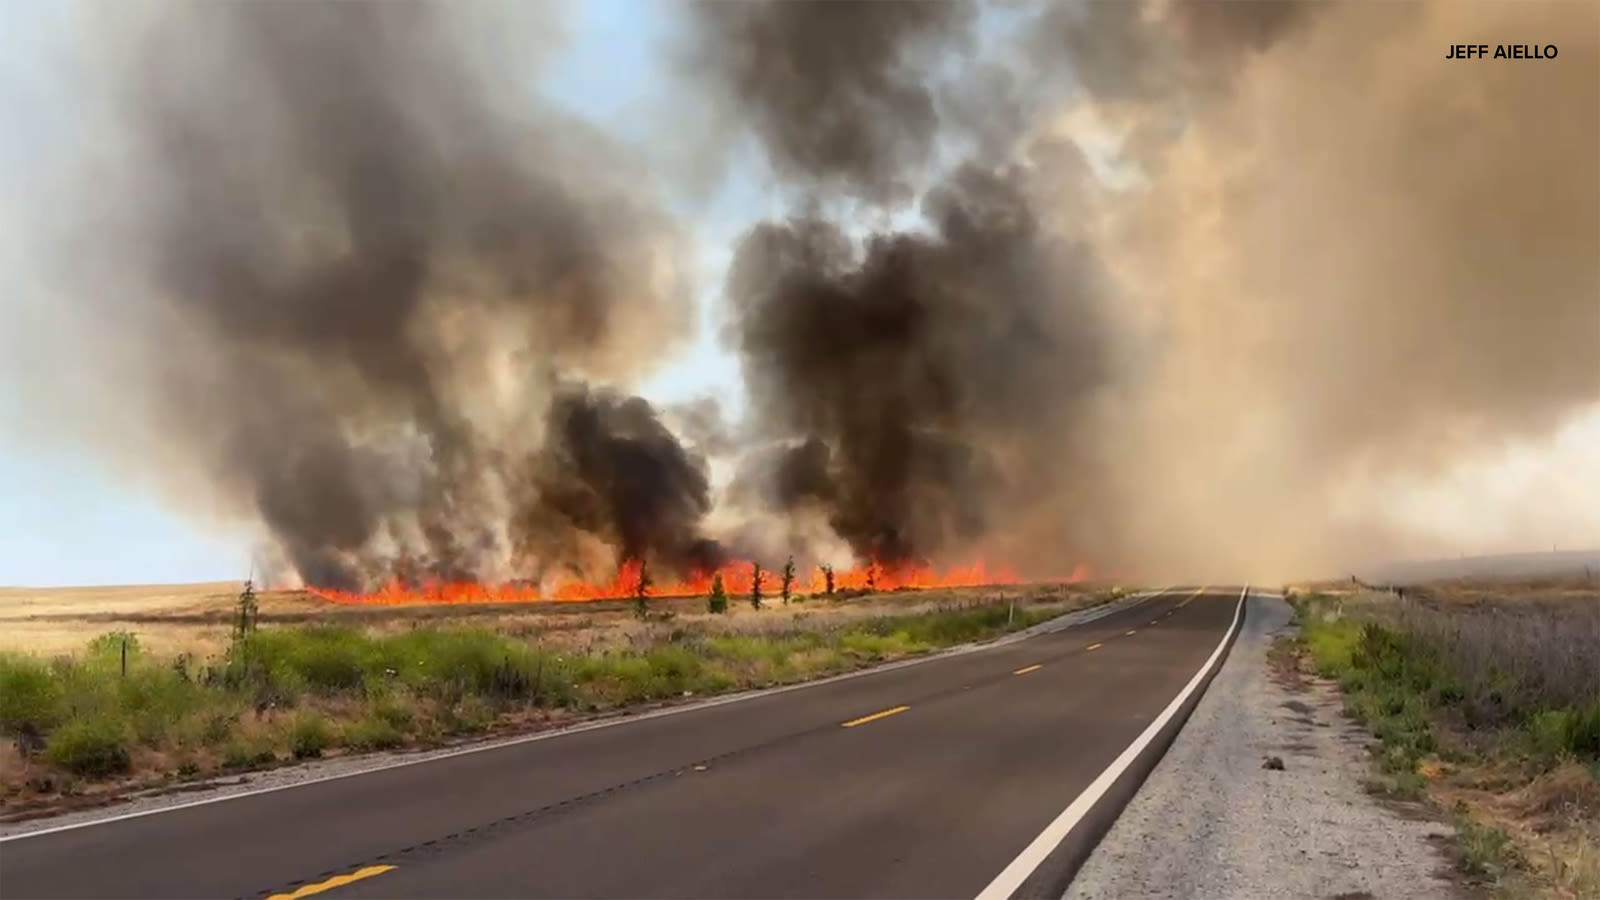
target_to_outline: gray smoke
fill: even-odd
[[[679,267],[684,243],[627,155],[589,127],[542,105],[517,76],[527,73],[465,18],[434,4],[258,4],[166,6],[134,48],[111,128],[123,157],[78,184],[75,286],[99,317],[79,324],[116,349],[99,366],[100,388],[137,408],[146,440],[139,467],[179,468],[220,496],[219,506],[253,510],[292,569],[310,583],[340,587],[371,584],[396,572],[453,578],[524,576],[644,555],[676,568],[705,560],[697,529],[709,503],[704,460],[684,450],[644,401],[583,382],[633,379],[688,331],[692,309]]]
[[[825,191],[843,190],[875,202],[902,201],[913,195],[914,178],[934,162],[934,143],[942,127],[928,75],[934,65],[967,43],[979,9],[975,3],[938,1],[922,3],[697,3],[690,8],[693,19],[688,45],[680,52],[690,74],[718,109],[726,109],[722,129],[753,134],[760,141],[775,175],[803,187]]]
[[[1016,44],[956,63],[933,50],[974,46],[973,17],[963,4],[740,4],[697,7],[703,47],[730,44],[722,57],[700,67],[802,199],[791,219],[757,225],[741,242],[726,293],[759,431],[776,447],[750,460],[733,499],[785,514],[821,510],[861,557],[938,558],[975,543],[1002,546],[1011,560],[1193,573],[1320,565],[1425,542],[1394,530],[1377,494],[1343,523],[1331,511],[1384,478],[1432,478],[1504,441],[1540,438],[1599,399],[1596,149],[1595,13],[1558,3],[1466,12],[1438,4],[1119,2],[1025,4]],[[1422,74],[1441,60],[1454,26],[1491,44],[1533,31],[1561,44],[1560,62]],[[816,211],[867,206],[903,215],[907,184],[923,185],[916,225],[867,233]],[[1105,155],[1132,186],[1112,187],[1076,149],[1097,139],[1116,148]],[[977,148],[929,185],[918,176],[953,149]],[[813,45],[877,51],[796,65]]]

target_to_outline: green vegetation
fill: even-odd
[[[46,747],[46,758],[58,767],[73,774],[90,777],[103,777],[126,772],[131,765],[126,731],[113,720],[101,718],[88,718],[65,724],[51,734]]]
[[[1459,865],[1464,874],[1478,882],[1498,883],[1504,876],[1522,865],[1522,860],[1508,834],[1500,828],[1476,821],[1463,805],[1456,808],[1454,817],[1458,843],[1461,853]]]
[[[717,573],[713,577],[707,604],[708,612],[714,614],[725,614],[728,610],[728,598],[721,574]]]
[[[1319,673],[1338,680],[1348,713],[1380,739],[1375,752],[1382,775],[1371,787],[1377,792],[1405,799],[1430,798],[1430,785],[1453,770],[1460,791],[1519,792],[1517,803],[1532,810],[1521,817],[1526,832],[1538,835],[1570,831],[1581,854],[1593,854],[1589,829],[1595,810],[1569,799],[1547,805],[1561,813],[1547,815],[1536,798],[1543,792],[1579,798],[1596,796],[1594,773],[1600,772],[1600,654],[1593,650],[1600,635],[1600,610],[1592,603],[1445,602],[1432,597],[1401,599],[1384,594],[1334,596],[1309,594],[1293,598],[1301,628],[1300,644]],[[1502,802],[1471,811],[1464,804],[1455,806],[1461,871],[1473,880],[1499,884],[1528,865],[1513,836],[1492,821],[1508,806]],[[1556,859],[1553,869],[1572,870],[1566,860]],[[1557,876],[1550,882],[1575,882],[1576,876]],[[1583,783],[1573,788],[1572,773]]]
[[[732,619],[707,620],[697,629],[648,625],[647,641],[620,649],[570,655],[548,651],[526,637],[479,628],[418,627],[389,635],[329,625],[240,629],[226,653],[197,665],[188,658],[158,659],[122,633],[95,638],[81,655],[48,659],[14,653],[0,654],[0,734],[35,748],[30,764],[81,779],[176,773],[193,776],[345,751],[368,751],[418,744],[541,718],[804,680],[988,637],[1038,623],[1065,610],[1060,601],[1045,600],[1022,608],[1008,625],[1006,603],[808,625],[804,612],[769,620],[758,633],[741,633]],[[0,782],[0,800],[21,791],[21,784]],[[713,587],[712,603],[728,601],[719,583]]]
[[[1450,609],[1403,602],[1368,610],[1366,615],[1340,613],[1327,597],[1310,595],[1299,600],[1303,640],[1319,672],[1337,678],[1355,717],[1371,726],[1385,744],[1412,764],[1436,750],[1432,722],[1440,713],[1472,732],[1495,735],[1497,749],[1519,749],[1550,763],[1565,759],[1600,760],[1600,653],[1593,652],[1596,611],[1510,610],[1487,608]]]

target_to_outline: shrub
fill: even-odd
[[[315,714],[302,714],[294,719],[289,728],[289,749],[295,759],[307,759],[320,757],[332,742],[333,732],[327,720]]]
[[[276,754],[270,745],[261,741],[235,740],[224,746],[222,753],[222,766],[229,769],[250,768],[270,764],[276,760]]]
[[[58,728],[47,738],[45,750],[46,758],[53,764],[71,773],[90,778],[102,778],[128,771],[131,764],[125,729],[115,720],[97,717],[77,719]]]
[[[32,658],[15,654],[0,655],[0,732],[18,734],[26,730],[43,732],[52,729],[65,720],[68,714],[63,686],[45,663]]]
[[[136,636],[130,632],[123,630],[117,630],[97,636],[88,643],[87,652],[91,658],[113,660],[119,664],[125,647],[130,660],[141,652],[141,646]]]
[[[713,578],[707,602],[707,609],[710,614],[725,614],[728,610],[728,598],[721,574],[716,572]]]
[[[360,751],[370,751],[388,749],[399,746],[404,740],[404,735],[393,723],[375,712],[371,712],[365,716],[347,725],[344,730],[343,743],[353,749]]]
[[[377,667],[375,641],[350,628],[326,626],[310,626],[305,628],[257,631],[247,639],[238,643],[229,652],[229,663],[236,667],[249,666],[251,671],[264,673],[269,683],[292,695],[301,686],[325,694],[354,691],[363,688],[367,672]]]
[[[1600,757],[1600,702],[1581,708],[1566,708],[1542,711],[1531,717],[1526,727],[1537,751],[1552,757],[1572,756],[1593,758]]]
[[[566,667],[552,655],[484,629],[418,630],[388,640],[382,654],[401,682],[422,693],[453,702],[473,693],[500,701],[529,700],[543,704],[564,703],[571,695],[570,677]]]

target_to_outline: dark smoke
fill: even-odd
[[[758,226],[741,244],[729,277],[728,295],[752,406],[771,437],[800,441],[773,469],[774,501],[784,509],[807,503],[827,508],[833,528],[861,556],[893,561],[930,558],[984,535],[995,502],[1025,487],[1008,479],[1036,476],[1031,464],[1007,474],[998,456],[1002,451],[1038,463],[1110,374],[1094,262],[1072,243],[1046,234],[1027,202],[1026,171],[963,168],[927,196],[922,210],[933,232],[872,235],[859,249],[834,224],[810,219]]]
[[[545,451],[533,459],[530,480],[539,486],[539,502],[528,505],[515,524],[523,544],[534,545],[552,535],[563,537],[576,534],[593,536],[618,549],[624,559],[659,559],[681,569],[708,570],[723,562],[720,547],[697,536],[696,525],[710,508],[708,477],[703,460],[687,451],[659,419],[650,404],[640,398],[575,386],[561,391],[550,410]],[[545,558],[572,558],[575,546],[547,546]]]
[[[709,502],[703,461],[685,451],[644,402],[581,381],[633,377],[684,333],[690,320],[675,229],[621,151],[581,123],[539,105],[510,64],[435,5],[401,3],[249,4],[185,5],[155,24],[135,56],[119,129],[131,163],[101,179],[89,208],[98,245],[83,249],[116,270],[116,299],[102,325],[140,349],[117,359],[118,394],[143,404],[165,465],[199,470],[226,495],[222,505],[252,508],[292,567],[313,584],[342,587],[371,583],[397,570],[451,578],[526,576],[595,559],[594,545],[683,567],[708,556],[697,532]]]
[[[691,42],[682,54],[692,74],[728,114],[727,128],[749,131],[759,140],[776,175],[802,187],[824,191],[842,190],[872,202],[903,201],[913,195],[915,177],[932,163],[941,124],[929,75],[935,64],[968,44],[978,9],[976,3],[935,0],[925,2],[837,3],[761,2],[700,2],[691,7],[694,19]]]
[[[937,159],[940,139],[977,130],[979,157],[951,169],[921,195],[918,228],[855,237],[842,224],[811,214],[758,225],[741,240],[726,285],[731,340],[740,355],[757,431],[775,446],[746,460],[731,496],[784,514],[820,510],[858,557],[896,562],[954,555],[989,533],[1028,492],[1055,489],[1054,464],[1072,458],[1096,391],[1112,379],[1111,343],[1103,310],[1103,273],[1082,242],[1045,227],[1034,204],[1042,174],[1085,165],[1071,146],[1025,161],[992,161],[990,152],[1017,139],[1027,120],[1008,71],[995,65],[974,66],[975,78],[942,94],[958,102],[941,108],[932,86],[945,59],[929,47],[971,47],[974,7],[955,3],[851,4],[754,2],[696,6],[702,45],[720,51],[698,70],[728,97],[773,164],[814,200],[836,197],[893,206],[913,187],[907,178]]]

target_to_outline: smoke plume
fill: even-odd
[[[705,559],[697,528],[709,502],[704,461],[685,452],[645,401],[584,384],[633,379],[688,331],[692,310],[681,270],[685,241],[618,144],[537,101],[513,76],[520,70],[438,7],[409,4],[197,4],[155,22],[135,49],[111,130],[125,163],[96,167],[97,184],[78,196],[77,293],[91,307],[77,324],[103,347],[98,386],[133,408],[138,424],[122,435],[150,465],[201,483],[224,509],[254,513],[295,572],[311,583],[339,587],[369,584],[396,571],[448,578],[531,577],[634,554],[685,565]]]
[[[739,3],[737,60],[793,59],[803,46],[861,40],[881,49],[873,59],[852,59],[848,92],[835,65],[782,66],[783,78],[748,78],[741,64],[722,67],[726,91],[777,169],[811,191],[792,220],[757,225],[742,242],[726,290],[752,405],[767,437],[791,449],[759,459],[770,487],[759,498],[769,510],[821,509],[861,556],[922,557],[981,540],[1036,568],[1066,554],[1111,567],[1195,577],[1303,571],[1426,545],[1426,535],[1399,533],[1384,512],[1383,494],[1396,480],[1431,478],[1515,440],[1539,440],[1600,399],[1600,184],[1600,77],[1595,10],[1575,5],[1478,6],[1181,1],[1051,3],[1029,10],[1019,40],[954,77],[969,104],[950,104],[931,134],[921,101],[869,119],[865,112],[893,107],[905,81],[931,86],[947,75],[932,54],[914,75],[904,69],[931,21],[970,27],[958,4],[917,4],[914,22],[833,5]],[[979,147],[1009,146],[1008,160],[972,156],[924,191],[917,225],[858,238],[808,213],[821,191],[892,208],[899,174],[963,141],[975,121],[985,128]],[[1535,39],[1560,45],[1557,61],[1445,62],[1449,44]],[[810,140],[841,128],[852,136],[846,156],[806,153]],[[1079,89],[1063,103],[1023,82],[1065,78]],[[727,6],[701,8],[709,32],[726,35]],[[1111,175],[1085,164],[1077,148],[1096,145]],[[967,116],[973,94],[998,116]],[[974,36],[939,32],[953,46]]]
[[[11,364],[37,386],[17,417],[37,439],[75,440],[197,513],[258,522],[289,570],[317,585],[368,585],[395,575],[503,580],[605,575],[626,557],[687,571],[735,554],[942,562],[983,555],[1035,575],[1090,568],[1153,579],[1272,578],[1440,547],[1447,530],[1396,500],[1515,448],[1544,443],[1600,403],[1600,12],[1591,5],[1158,0],[1053,2],[806,3],[750,1],[679,6],[668,101],[710,125],[661,142],[696,146],[697,178],[754,148],[785,208],[739,236],[718,299],[724,341],[740,362],[748,413],[731,423],[708,401],[656,407],[629,392],[692,333],[691,235],[660,198],[692,178],[648,166],[626,145],[541,100],[534,88],[561,36],[557,19],[527,6],[372,4],[170,4],[104,43],[111,113],[88,118],[98,150],[70,163],[59,203],[38,215],[57,304],[29,309],[1,332]],[[1600,540],[1600,519],[1542,481],[1480,514]],[[1451,44],[1554,44],[1554,59],[1445,60]]]

